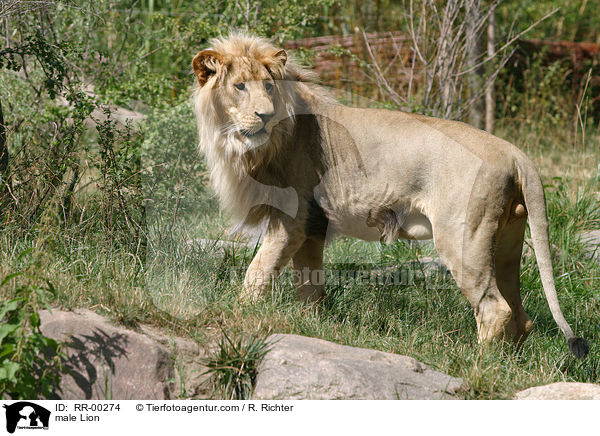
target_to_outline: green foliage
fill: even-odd
[[[208,0],[200,2],[179,2],[155,1],[152,8],[145,4],[123,0],[103,0],[92,2],[78,0],[75,8],[58,9],[55,15],[54,28],[65,39],[71,41],[80,48],[76,61],[96,85],[102,97],[120,105],[126,105],[138,100],[153,108],[163,108],[180,104],[187,99],[192,81],[191,60],[197,51],[206,46],[210,38],[226,34],[232,29],[244,29],[268,37],[275,37],[280,41],[314,34],[327,28],[327,22],[323,20],[324,11],[337,0],[294,0],[286,3],[273,0],[260,0],[247,3],[234,1]]]
[[[268,352],[272,345],[263,338],[253,336],[232,340],[223,330],[221,340],[217,350],[212,357],[199,360],[202,364],[208,368],[205,373],[210,374],[210,381],[214,388],[214,392],[219,392],[221,399],[234,400],[245,400],[250,399],[256,378],[258,365],[262,359]]]
[[[145,234],[143,230],[144,208],[142,197],[140,159],[140,150],[141,136],[131,126],[128,121],[123,130],[117,129],[116,122],[112,120],[110,110],[105,109],[106,120],[97,123],[96,128],[98,135],[98,161],[91,159],[91,163],[96,165],[99,171],[100,177],[97,182],[97,186],[101,193],[100,204],[108,236],[112,238],[125,237],[125,245],[129,241],[139,242],[143,240]]]
[[[8,147],[11,158],[6,179],[6,189],[0,190],[0,200],[3,222],[28,233],[44,220],[66,227],[72,226],[74,220],[90,222],[87,212],[94,216],[99,211],[104,219],[94,220],[92,225],[96,228],[104,226],[105,234],[116,241],[114,228],[126,229],[126,233],[140,238],[140,222],[139,167],[139,140],[130,127],[119,131],[109,113],[105,113],[105,120],[97,122],[98,142],[93,141],[88,129],[91,114],[104,107],[95,96],[85,91],[72,67],[72,60],[83,52],[82,41],[63,39],[52,28],[55,24],[55,16],[41,14],[39,25],[34,25],[31,16],[25,15],[10,24],[21,24],[16,38],[0,54],[0,66],[22,71],[24,76],[18,76],[4,70],[0,76],[2,83],[0,97],[9,103],[4,107],[9,136]],[[83,188],[91,185],[103,194],[96,197],[99,209],[91,210],[81,200],[88,197],[90,191]],[[137,215],[130,210],[137,206]]]
[[[45,74],[44,87],[51,98],[55,98],[62,89],[64,80],[68,77],[68,69],[64,61],[64,54],[70,46],[64,42],[61,42],[56,45],[50,43],[44,36],[39,28],[35,28],[29,33],[25,34],[21,44],[15,47],[8,47],[0,51],[0,69],[5,68],[15,71],[19,71],[22,67],[22,59],[26,56],[33,56],[40,66]]]
[[[115,242],[133,236],[139,240],[142,236],[143,208],[140,181],[140,145],[142,138],[137,130],[130,126],[118,127],[109,111],[104,109],[104,120],[96,120],[97,141],[92,141],[87,122],[94,110],[104,108],[97,100],[74,85],[65,94],[66,106],[51,100],[40,99],[34,103],[39,109],[35,115],[31,115],[29,106],[12,106],[8,119],[18,126],[9,143],[11,158],[7,178],[10,189],[0,191],[0,202],[5,223],[10,223],[26,232],[31,231],[44,220],[66,227],[84,223],[88,229],[102,229],[103,233]],[[24,83],[14,82],[13,91],[27,87]]]
[[[553,16],[551,20],[547,20],[541,23],[533,29],[527,38],[547,39],[575,41],[596,41],[599,36],[598,29],[600,29],[600,16],[597,12],[600,7],[600,2],[596,0],[548,0],[536,2],[532,2],[525,0],[505,0],[499,10],[499,22],[502,27],[508,28],[515,19],[518,25],[524,24],[529,25],[556,8],[560,9]]]
[[[600,190],[600,176],[578,187],[577,191],[570,191],[568,181],[561,177],[554,177],[552,181],[551,185],[546,188],[547,191],[553,191],[553,201],[548,204],[548,214],[554,227],[571,234],[576,234],[584,230],[592,230],[600,227],[600,203],[595,196]]]
[[[197,127],[189,100],[180,105],[164,109],[154,109],[144,121],[141,127],[144,135],[144,141],[142,145],[142,165],[147,170],[144,174],[144,180],[145,196],[148,200],[147,206],[151,209],[150,213],[163,215],[168,212],[171,219],[174,215],[181,217],[187,213],[196,209],[201,202],[209,200],[206,188],[207,176],[204,162],[198,150]]]
[[[594,106],[594,88],[587,86],[585,81],[576,86],[572,79],[574,73],[566,63],[557,61],[547,64],[544,52],[540,52],[528,59],[520,58],[516,68],[511,66],[503,71],[498,81],[502,86],[502,91],[497,93],[498,99],[496,107],[496,124],[499,136],[503,136],[503,132],[507,131],[506,139],[513,140],[517,145],[523,146],[524,138],[529,137],[534,142],[528,145],[537,150],[546,149],[566,152],[576,149],[587,149],[594,141],[593,133],[597,131],[597,120],[593,119],[599,115]],[[547,134],[551,129],[555,133],[551,135]]]
[[[569,85],[564,79],[568,72],[567,67],[556,61],[547,67],[543,63],[543,53],[537,53],[524,69],[522,65],[518,71],[508,71],[507,76],[501,77],[508,82],[501,96],[501,104],[498,111],[502,114],[498,120],[510,119],[518,119],[523,123],[532,123],[540,125],[549,124],[556,124],[572,117],[575,102],[568,101]]]
[[[39,310],[44,309],[51,309],[48,305],[48,294],[56,294],[52,285],[49,281],[46,287],[29,284],[20,286],[14,291],[13,298],[2,302],[0,309],[0,374],[0,394],[6,395],[14,399],[26,399],[49,398],[58,390],[59,376],[65,356],[62,352],[62,345],[53,339],[47,337],[41,332]],[[0,286],[4,286],[20,274],[12,274],[5,278]]]

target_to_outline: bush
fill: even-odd
[[[40,329],[40,317],[38,312],[42,308],[49,309],[47,301],[47,294],[55,292],[53,287],[49,282],[45,288],[34,285],[24,285],[17,288],[12,299],[2,302],[0,309],[0,372],[0,394],[15,399],[26,399],[49,398],[59,390],[60,373],[65,356],[62,352],[62,344],[43,335]],[[0,286],[4,286],[20,274],[12,274],[4,279]]]

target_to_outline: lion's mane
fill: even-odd
[[[226,110],[220,103],[221,94],[229,91],[222,85],[227,73],[227,65],[217,65],[216,72],[203,86],[197,87],[193,94],[193,105],[198,125],[200,151],[206,158],[211,183],[223,206],[241,226],[252,226],[258,224],[267,212],[264,207],[262,213],[255,210],[250,216],[244,213],[256,205],[265,203],[264,192],[257,192],[255,180],[270,180],[265,173],[277,165],[276,159],[286,159],[279,153],[293,133],[295,116],[299,107],[305,110],[303,98],[316,98],[319,94],[326,98],[326,93],[316,86],[317,77],[315,73],[304,68],[294,58],[288,58],[284,66],[271,72],[275,83],[276,91],[273,98],[277,119],[281,121],[274,127],[267,142],[259,147],[240,153],[238,147],[234,146],[235,136],[225,128]],[[241,33],[232,33],[226,37],[216,38],[210,41],[210,48],[220,54],[230,57],[250,57],[261,60],[273,55],[278,49],[266,39]],[[240,211],[246,216],[239,215]]]

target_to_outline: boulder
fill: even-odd
[[[345,346],[318,339],[294,335],[273,335],[268,339],[273,345],[259,366],[253,399],[432,399],[458,399],[457,395],[462,385],[463,381],[434,370],[413,358],[374,350]]]
[[[216,345],[210,338],[206,338],[203,346],[192,340],[177,336],[165,336],[164,331],[147,325],[139,325],[140,332],[170,350],[170,355],[173,360],[174,370],[174,383],[172,387],[172,399],[210,399],[213,393],[212,387],[208,382],[209,376],[206,372],[207,368],[201,363],[201,359],[206,358],[208,353],[214,354]]]
[[[600,230],[592,230],[580,233],[580,241],[584,246],[586,254],[590,258],[594,258],[600,264]]]
[[[520,400],[600,400],[600,385],[587,383],[563,382],[558,382],[552,384],[541,386],[533,387],[519,392],[515,395],[515,399]]]
[[[65,367],[67,371],[61,378],[61,392],[57,392],[57,398],[73,400],[78,399],[172,399],[171,380],[174,376],[173,363],[167,348],[147,336],[122,327],[113,325],[99,315],[87,310],[83,310],[76,313],[57,310],[40,312],[41,328],[44,335],[67,343],[66,353],[68,357]]]

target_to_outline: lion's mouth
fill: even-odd
[[[240,131],[241,134],[246,137],[249,138],[255,137],[263,134],[267,134],[267,132],[264,126],[259,130],[254,132],[252,132],[242,129]]]

